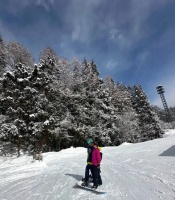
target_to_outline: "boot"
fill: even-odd
[[[92,189],[96,190],[98,187],[99,186],[94,185],[93,184]]]
[[[86,181],[84,181],[81,185],[85,187],[88,187],[88,182]]]

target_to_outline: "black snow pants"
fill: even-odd
[[[96,166],[93,166],[93,181],[95,186],[102,185],[102,181],[100,173],[100,169]]]

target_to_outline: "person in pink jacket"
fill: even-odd
[[[96,142],[93,143],[94,149],[92,154],[92,158],[93,172],[93,180],[94,184],[92,188],[97,189],[98,186],[103,184],[102,183],[102,182],[100,174],[100,165],[101,161],[102,157],[101,159],[100,149],[99,151],[98,146]]]

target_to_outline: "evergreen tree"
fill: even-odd
[[[1,129],[3,133],[1,137],[15,143],[18,149],[18,155],[21,148],[25,148],[31,144],[35,145],[41,144],[36,148],[40,148],[40,150],[43,150],[44,144],[47,148],[50,146],[51,138],[51,131],[54,126],[54,119],[52,116],[53,111],[53,107],[49,99],[47,94],[49,93],[50,87],[49,85],[51,81],[50,77],[45,73],[37,66],[32,70],[26,67],[21,64],[18,64],[15,71],[5,73],[2,82],[2,96],[0,110],[1,114],[8,116],[6,123],[2,124]]]
[[[57,55],[53,49],[49,47],[48,47],[44,49],[40,52],[39,58],[40,62],[43,61],[46,63],[44,64],[51,64],[58,63],[59,59]]]
[[[113,95],[116,90],[115,86],[116,87],[114,80],[111,78],[113,77],[107,76],[104,78],[104,88],[108,89],[109,92],[111,96]]]
[[[145,141],[150,140],[155,138],[159,138],[162,136],[162,132],[160,126],[160,125],[156,117],[156,115],[149,103],[147,97],[143,91],[141,85],[135,85],[133,89],[133,96],[132,98],[133,102],[133,106],[136,111],[137,114],[139,119],[139,126],[141,131],[141,135],[140,137],[141,141]]]
[[[82,86],[81,71],[81,65],[80,61],[76,58],[74,58],[72,62],[73,68],[73,78],[72,89],[75,94],[76,92],[76,94],[81,92]]]
[[[43,68],[46,70],[47,67],[47,72],[50,74],[54,74],[55,77],[59,78],[60,70],[58,67],[58,65],[59,59],[57,55],[53,49],[49,47],[48,47],[44,49],[40,52],[39,58],[40,62],[41,63]]]
[[[131,95],[129,88],[125,86],[121,83],[115,84],[111,77],[107,76],[104,82],[105,89],[106,88],[109,93],[109,97],[110,101],[108,101],[108,104],[112,110],[110,114],[110,122],[107,127],[112,127],[113,132],[110,130],[109,134],[112,142],[114,143],[112,144],[118,145],[124,142],[137,142],[138,140],[139,132],[138,125],[137,127],[138,121],[135,112],[136,111],[132,108]]]

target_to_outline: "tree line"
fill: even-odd
[[[141,85],[126,86],[121,83],[115,83],[111,76],[107,76],[103,79],[99,77],[100,74],[94,61],[80,60],[76,58],[69,62],[66,58],[59,58],[53,49],[49,47],[41,51],[38,64],[34,64],[34,60],[30,52],[24,47],[16,42],[9,42],[7,45],[0,36],[0,71],[1,75],[0,82],[0,126],[1,130],[0,135],[1,141],[7,141],[15,145],[19,156],[21,148],[27,151],[37,150],[40,151],[55,151],[72,146],[84,146],[86,138],[91,137],[97,140],[101,146],[115,145],[119,145],[124,142],[136,143],[162,137],[163,133],[160,126],[160,121],[154,109],[150,104],[146,95],[143,90]]]

